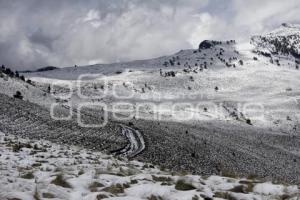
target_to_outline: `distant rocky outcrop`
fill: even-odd
[[[21,73],[27,73],[42,72],[51,71],[57,69],[58,69],[58,67],[50,66],[45,66],[47,67],[43,67],[36,70],[31,71],[29,70],[25,71],[21,71]]]
[[[57,67],[51,66],[46,66],[48,67],[44,67],[36,70],[38,72],[51,71],[52,70],[59,69]]]
[[[221,44],[223,43],[219,41],[209,40],[204,40],[204,41],[200,43],[199,48],[199,50],[208,49],[214,47],[216,45]]]

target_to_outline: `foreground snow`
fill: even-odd
[[[217,176],[204,177],[172,173],[164,171],[152,165],[134,161],[128,161],[121,158],[117,158],[97,152],[93,152],[77,147],[73,147],[57,145],[46,141],[35,141],[18,138],[0,133],[0,200],[18,199],[25,200],[50,199],[90,200],[107,199],[121,199],[136,200],[140,199],[161,200],[173,200],[220,199],[291,199],[295,200],[300,198],[300,189],[296,186],[276,185],[269,182],[263,183],[258,180],[229,178]]]

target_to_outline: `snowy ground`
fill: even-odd
[[[270,62],[270,58],[253,52],[254,46],[224,42],[209,49],[201,50],[183,50],[173,55],[149,60],[61,69],[24,75],[34,81],[32,85],[0,73],[0,127],[3,132],[39,139],[50,139],[54,142],[80,145],[92,149],[120,148],[121,153],[134,156],[139,153],[137,158],[176,170],[185,170],[205,174],[224,174],[222,170],[246,175],[253,174],[291,183],[299,183],[300,87],[300,71],[295,68],[295,61],[288,56],[274,57],[281,63]],[[21,146],[18,139],[7,135],[0,145],[1,155],[0,199],[20,200],[49,198],[58,199],[100,199],[104,197],[115,199],[193,199],[220,197],[227,199],[297,199],[298,190],[296,186],[285,186],[251,180],[233,178],[188,176],[162,171],[148,164],[122,160],[100,153],[87,151],[78,147],[58,146],[48,142],[23,140]],[[81,103],[100,103],[107,104],[107,110],[117,114],[113,107],[117,102],[133,104],[132,110],[140,114],[129,120],[111,120],[107,129],[86,129],[77,126],[76,115],[70,121],[55,121],[50,116],[48,110],[53,103],[61,105],[63,110],[71,108],[77,114],[76,109]],[[259,106],[254,108],[254,114],[262,111],[263,117],[257,118],[246,115],[240,107],[247,104],[258,104],[263,106],[263,111]],[[102,113],[83,111],[84,120],[94,122]],[[107,94],[103,97],[94,97],[103,93],[103,79],[93,75],[104,74],[107,81]],[[193,108],[180,107],[174,114],[172,108],[175,103],[191,103]],[[76,79],[83,74],[92,74],[91,79],[84,80],[78,88]],[[131,125],[136,129],[128,128],[119,133],[119,123]],[[19,90],[24,97],[23,101],[10,98]],[[180,179],[183,179],[188,191],[182,191]],[[121,133],[130,143],[124,147],[124,141],[120,139]],[[160,107],[154,109],[151,106],[152,102]],[[172,71],[176,76],[165,76]],[[139,137],[140,132],[145,137],[145,141]],[[251,124],[246,123],[247,118],[251,118]],[[83,92],[84,98],[79,95],[79,90]],[[49,84],[53,86],[48,93]],[[195,107],[200,102],[201,107]],[[193,118],[188,118],[192,112]],[[165,61],[170,64],[164,66]],[[145,106],[138,107],[141,103]]]
[[[300,191],[298,186],[294,185],[280,185],[269,182],[264,183],[259,180],[216,176],[200,177],[202,176],[174,173],[160,169],[155,166],[119,157],[117,158],[98,152],[93,152],[74,146],[63,146],[54,144],[47,141],[36,141],[17,138],[17,137],[1,133],[0,136],[0,200],[37,200],[42,199],[81,200],[118,199],[131,200],[182,200],[215,199],[258,200],[262,199],[291,199],[296,200],[300,198]]]
[[[114,103],[131,103],[133,112],[137,111],[140,118],[158,120],[152,117],[156,115],[162,116],[159,120],[192,122],[193,121],[214,120],[235,121],[239,123],[245,123],[245,119],[237,119],[231,116],[233,112],[237,113],[241,112],[251,119],[253,126],[270,128],[291,134],[297,134],[300,122],[299,108],[300,98],[300,71],[295,69],[293,62],[287,58],[282,58],[280,66],[270,63],[269,58],[252,53],[254,47],[250,45],[227,45],[223,44],[210,49],[195,53],[191,50],[182,51],[172,56],[152,60],[153,66],[145,67],[149,61],[145,61],[143,66],[140,61],[124,65],[118,63],[112,68],[108,66],[93,66],[77,69],[68,68],[44,73],[28,74],[45,89],[50,84],[60,86],[64,84],[72,87],[74,93],[65,99],[75,105],[86,102],[100,101],[108,106],[108,110],[115,112],[113,108]],[[81,74],[94,74],[106,73],[105,68],[122,72],[117,74],[112,71],[103,78],[98,78],[82,81],[79,88],[75,79]],[[233,57],[243,60],[243,65],[239,65],[236,59],[230,62],[237,67],[227,67],[225,63],[220,61],[216,55],[220,48],[225,49],[222,57],[226,62]],[[171,113],[175,103],[187,103],[193,107],[184,107],[180,110],[181,120],[179,120],[177,114]],[[164,67],[161,63],[176,56],[181,65]],[[176,72],[176,77],[165,77],[160,75],[159,65],[163,73],[171,71]],[[65,95],[65,91],[54,86],[55,95]],[[88,100],[77,95],[79,91],[83,91]],[[208,63],[207,69],[202,69],[198,66]],[[100,89],[105,80],[108,86],[104,89]],[[250,112],[245,111],[245,106],[249,106]],[[59,80],[69,78],[73,76],[73,80]],[[106,94],[102,96],[103,90],[107,90]],[[209,110],[204,113],[204,106]],[[138,105],[146,102],[145,106]],[[188,62],[189,67],[183,65]],[[254,56],[259,60],[253,60]],[[156,107],[152,108],[153,102]],[[218,86],[218,91],[214,90]]]

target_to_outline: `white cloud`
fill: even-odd
[[[255,0],[248,1],[240,0],[226,0],[226,2],[218,0],[167,0],[163,1],[157,0],[148,1],[140,0],[114,0],[110,1],[102,0],[73,1],[69,0],[52,1],[25,0],[16,2],[8,1],[0,1],[0,60],[5,64],[21,69],[36,68],[48,65],[64,66],[83,65],[98,62],[113,62],[149,58],[173,53],[182,49],[196,47],[201,40],[208,39],[247,39],[252,35],[269,30],[283,22],[298,22],[299,0],[267,0],[263,1]]]
[[[300,0],[284,0],[286,1],[278,0],[263,0],[265,1],[257,0],[246,1],[242,0],[234,0],[233,5],[236,14],[233,21],[235,27],[242,29],[245,32],[243,33],[258,34],[261,32],[269,31],[275,27],[280,25],[281,23],[288,22],[299,22],[299,18],[297,13],[299,13],[300,7]]]
[[[102,24],[101,20],[100,19],[100,14],[99,14],[100,12],[96,10],[92,9],[87,13],[87,14],[83,20],[81,21],[85,22],[89,22],[94,28],[99,28]]]
[[[99,15],[99,11],[92,9],[87,13],[87,14],[85,18],[82,20],[85,22],[96,20],[99,20],[100,19]]]

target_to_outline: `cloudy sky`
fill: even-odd
[[[181,49],[194,48],[204,39],[229,39],[248,40],[250,35],[262,33],[272,29],[284,22],[300,23],[299,13],[300,7],[300,0],[176,0],[0,0],[0,64],[4,64],[18,70],[33,69],[50,65],[64,67],[64,66],[83,65],[99,63],[106,63],[150,58],[173,53]]]

